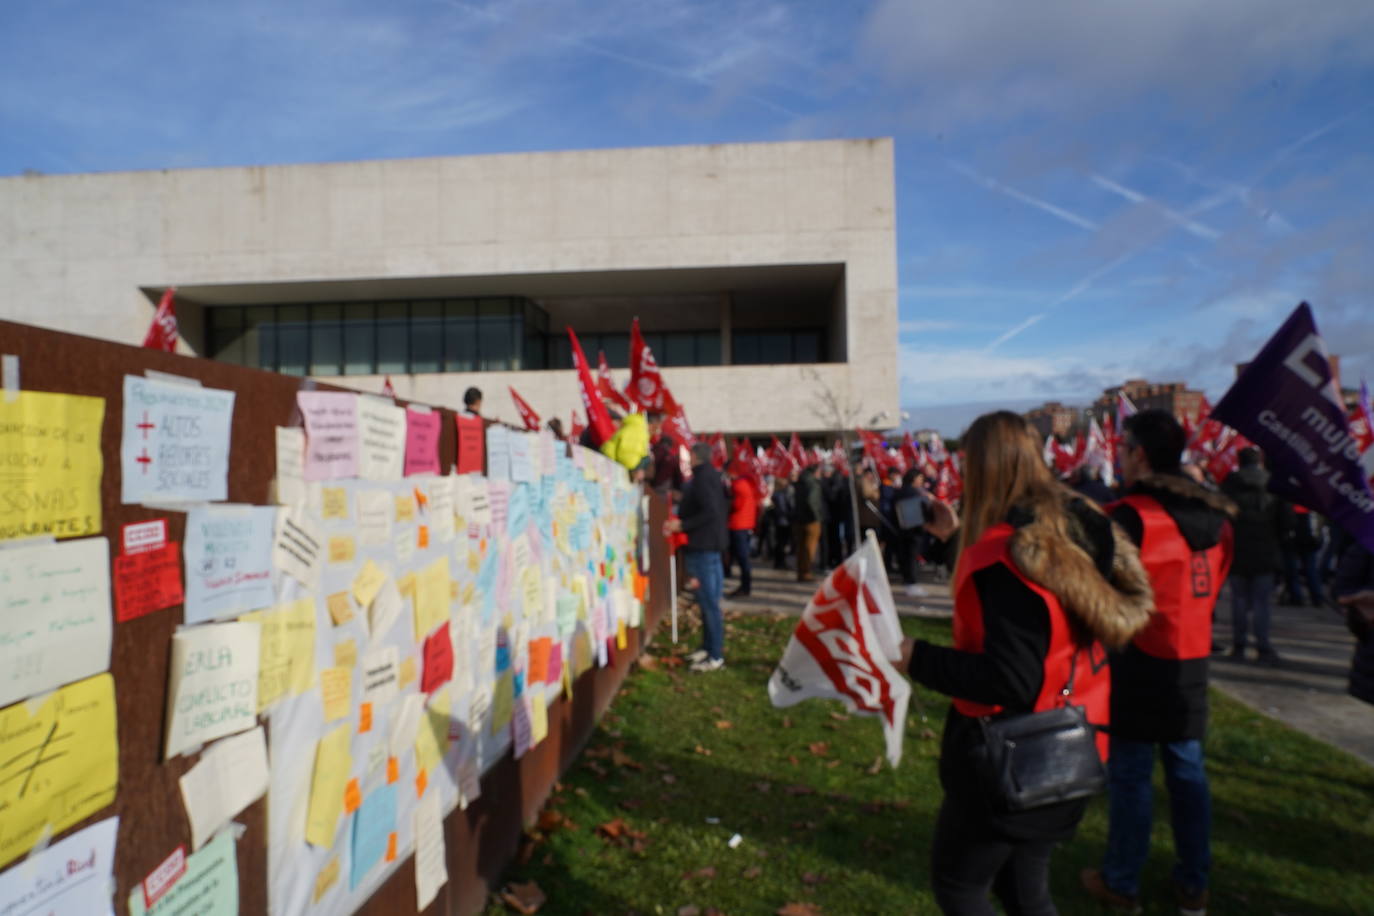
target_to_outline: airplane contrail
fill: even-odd
[[[993,178],[981,174],[970,167],[959,162],[949,161],[949,166],[964,176],[988,189],[1001,193],[1055,216],[1080,228],[1093,232],[1098,228],[1097,224],[1083,217],[1048,202],[1024,193]]]

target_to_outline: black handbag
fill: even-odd
[[[1084,707],[1070,703],[1078,654],[1076,650],[1072,661],[1068,681],[1060,694],[1064,704],[1050,710],[1000,718],[979,717],[984,743],[972,751],[979,782],[993,809],[1006,812],[1016,812],[1096,794],[1106,787],[1106,771],[1096,748],[1096,727],[1089,722]]]

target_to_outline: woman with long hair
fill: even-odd
[[[1048,710],[1064,703],[1063,689],[1072,684],[1069,701],[1086,709],[1091,724],[1107,725],[1109,681],[1104,647],[1122,647],[1146,622],[1153,609],[1153,593],[1134,544],[1100,509],[1058,482],[1044,463],[1035,433],[1022,417],[1004,410],[979,417],[966,432],[962,525],[947,505],[937,502],[928,531],[945,540],[958,530],[959,553],[951,587],[954,600],[953,648],[908,640],[908,672],[916,682],[953,698],[944,729],[939,774],[945,793],[936,826],[932,855],[933,891],[945,914],[994,914],[988,892],[996,893],[1008,914],[1055,914],[1048,890],[1049,857],[1055,845],[1073,835],[1086,807],[1084,798],[1013,812],[999,810],[980,781],[972,757],[983,741],[979,720]],[[1105,761],[1106,737],[1099,735],[1098,750]]]

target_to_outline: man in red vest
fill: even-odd
[[[1083,886],[1099,901],[1124,911],[1139,912],[1140,875],[1149,851],[1152,822],[1152,776],[1156,754],[1162,758],[1170,799],[1176,858],[1173,880],[1180,912],[1192,916],[1205,914],[1210,860],[1210,792],[1202,758],[1207,716],[1208,658],[1211,650],[1213,610],[1233,557],[1232,504],[1226,497],[1191,480],[1179,469],[1187,435],[1170,412],[1146,409],[1125,420],[1120,460],[1128,495],[1107,508],[1137,545],[1155,595],[1156,613],[1125,650],[1112,656],[1109,777],[1109,834],[1102,869],[1083,871]]]

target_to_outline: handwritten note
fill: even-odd
[[[275,598],[272,577],[272,546],[277,509],[271,507],[218,506],[193,508],[187,515],[185,542],[186,581],[185,623],[198,623],[270,606]]]
[[[226,830],[203,848],[186,858],[186,871],[166,893],[149,908],[141,888],[137,887],[131,892],[128,902],[130,916],[234,916],[239,913],[238,876],[234,833]]]
[[[110,912],[115,844],[119,818],[113,817],[92,825],[50,846],[24,863],[0,875],[0,914],[7,916],[72,916]]]
[[[439,889],[447,880],[443,824],[438,792],[425,794],[417,803],[414,815],[415,855],[415,873],[418,909],[423,910],[433,902]]]
[[[116,600],[116,619],[121,622],[132,620],[152,612],[181,604],[184,598],[181,574],[181,560],[178,542],[170,542],[151,550],[119,556],[114,561],[114,589]]]
[[[441,414],[430,410],[420,410],[412,405],[406,409],[406,431],[405,472],[407,476],[430,473],[436,474],[440,473],[439,452],[440,426]]]
[[[265,794],[269,784],[267,750],[264,730],[260,726],[242,734],[223,739],[209,747],[194,766],[179,779],[179,788],[191,827],[193,849],[198,849],[233,817]]]
[[[350,502],[348,490],[342,487],[321,487],[321,513],[323,518],[327,520],[348,520],[350,516]]]
[[[356,555],[356,541],[352,535],[335,535],[328,538],[328,561],[331,565],[352,564]]]
[[[114,802],[118,776],[118,751],[113,677],[105,673],[57,690],[32,712],[23,702],[0,710],[0,812],[0,868],[29,851],[47,829],[55,835]]]
[[[306,485],[304,475],[305,435],[304,430],[297,427],[276,427],[275,432],[276,458],[276,502],[282,505],[294,505],[304,503],[306,498]]]
[[[279,511],[276,522],[273,555],[274,565],[309,589],[317,584],[323,562],[324,536],[303,508],[295,507]]]
[[[450,591],[450,568],[447,556],[443,556],[428,564],[417,577],[414,610],[416,639],[421,639],[441,623],[449,619]]]
[[[351,847],[352,865],[350,875],[350,888],[356,888],[371,869],[386,856],[389,847],[394,847],[394,833],[396,829],[397,795],[398,784],[386,784],[375,789],[364,798],[354,817]]]
[[[106,670],[109,666],[112,632],[107,538],[90,538],[0,550],[0,706]]]
[[[509,459],[509,470],[511,480],[518,483],[529,483],[533,478],[533,467],[531,453],[531,444],[534,439],[532,435],[522,432],[514,431],[508,433]]]
[[[226,499],[230,444],[230,430],[236,393],[125,375],[121,456],[121,499],[122,503],[215,501]]]
[[[487,462],[487,476],[489,480],[498,481],[510,480],[510,450],[509,445],[510,431],[505,427],[498,425],[493,425],[486,432]]]
[[[172,636],[165,750],[165,757],[170,758],[202,743],[254,727],[256,723],[260,627],[257,623],[234,622],[183,628]]]
[[[304,418],[306,435],[304,478],[308,481],[329,480],[354,477],[358,472],[359,453],[357,395],[349,392],[302,391],[297,393],[297,402]]]
[[[348,715],[351,707],[352,668],[340,666],[320,670],[321,691],[325,722],[335,721]]]
[[[0,398],[0,486],[0,540],[47,535],[64,538],[96,534],[102,530],[100,488],[103,463],[100,441],[105,405],[103,398],[21,391],[14,400]]]
[[[381,707],[391,702],[397,694],[399,677],[399,652],[395,646],[388,646],[368,652],[363,659],[363,701]]]
[[[429,520],[436,540],[440,543],[447,543],[453,540],[455,534],[454,511],[454,476],[434,477],[429,484]]]
[[[386,635],[401,617],[404,607],[402,598],[394,580],[387,578],[378,591],[371,607],[369,619],[371,632],[374,638],[380,638]]]
[[[357,493],[359,542],[364,545],[376,546],[386,544],[390,539],[393,506],[391,494],[383,490],[371,490]]]
[[[373,480],[393,480],[402,477],[405,446],[406,428],[405,411],[388,400],[360,395],[357,399],[358,429],[360,444],[358,476]]]
[[[309,689],[313,683],[315,666],[315,602],[313,597],[306,597],[270,611],[253,612],[242,616],[241,620],[259,625],[261,629],[257,707],[260,713],[284,697],[298,695]]]
[[[415,742],[421,719],[424,714],[426,698],[423,694],[408,693],[402,699],[393,719],[389,740],[389,748],[391,756],[398,757]]]
[[[306,840],[312,845],[327,848],[333,845],[339,817],[342,813],[345,787],[350,777],[352,762],[350,751],[351,728],[347,722],[335,727],[317,746],[308,808]]]
[[[483,421],[480,417],[469,417],[455,414],[457,433],[457,450],[456,473],[461,475],[472,473],[481,474],[484,469],[483,462],[485,447]]]

